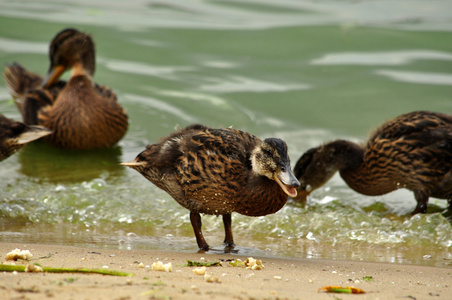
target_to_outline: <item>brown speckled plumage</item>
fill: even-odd
[[[39,76],[26,70],[17,63],[7,66],[4,75],[6,82],[17,105],[22,114],[23,120],[27,125],[39,124],[52,130],[53,134],[46,138],[49,143],[57,147],[71,149],[85,149],[110,147],[117,143],[126,133],[128,126],[128,118],[126,113],[117,101],[115,93],[108,87],[99,85],[93,82],[92,78],[95,68],[95,53],[94,42],[90,36],[74,29],[65,29],[57,34],[51,43],[49,53],[51,63],[47,77],[43,79]],[[67,82],[58,79],[67,69],[72,69],[72,75]]]
[[[192,125],[165,138],[156,144],[150,145],[131,162],[122,164],[133,168],[154,184],[167,192],[181,205],[190,211],[191,220],[200,249],[208,250],[208,246],[202,235],[200,213],[218,215],[223,215],[226,234],[225,243],[227,247],[233,247],[232,232],[230,226],[232,211],[249,216],[262,216],[276,212],[282,208],[287,200],[287,195],[296,193],[295,187],[299,185],[291,170],[286,144],[281,139],[267,139],[263,141],[252,135],[242,131],[229,128],[223,129],[214,129],[199,125]]]
[[[7,118],[0,114],[0,161],[5,159],[29,142],[38,139],[51,133],[51,131],[40,126],[28,126],[20,122]]]
[[[414,192],[417,204],[413,214],[426,212],[429,197],[452,200],[452,116],[443,114],[424,111],[417,111],[402,115],[387,122],[375,130],[364,147],[351,142],[342,140],[334,141],[307,151],[296,164],[294,170],[295,175],[300,181],[299,195],[302,196],[323,185],[338,171],[346,183],[354,190],[365,195],[382,195],[400,188],[405,188]]]

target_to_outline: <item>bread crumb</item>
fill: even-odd
[[[43,272],[43,271],[42,267],[29,263],[25,269],[25,272]]]
[[[19,259],[24,260],[28,260],[32,258],[30,257],[33,257],[29,250],[21,250],[17,248],[7,254],[6,254],[5,258],[7,261],[12,260],[16,261]]]
[[[207,268],[204,266],[202,267],[201,267],[193,269],[193,272],[197,275],[205,275],[206,273]]]
[[[263,265],[261,260],[257,260],[251,257],[250,257],[245,261],[246,269],[257,270],[261,270],[265,268],[265,266]]]
[[[172,272],[172,266],[171,262],[164,264],[160,261],[156,262],[158,263],[154,263],[151,265],[152,269],[152,270],[157,271]]]
[[[204,276],[204,280],[205,282],[214,283],[218,283],[220,282],[218,277],[213,275],[207,274],[207,272]]]

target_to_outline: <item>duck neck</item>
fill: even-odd
[[[372,151],[352,142],[342,141],[341,148],[343,150],[338,153],[338,169],[340,174],[343,179],[349,186],[349,187],[362,194],[372,196],[385,194],[396,189],[398,187],[388,180],[388,176],[382,176],[384,173],[384,164],[377,163],[379,158],[380,157],[372,155]]]
[[[89,81],[91,86],[94,86],[95,84],[90,71],[85,68],[83,64],[79,63],[75,63],[72,68],[71,78],[73,78],[77,76],[82,76],[86,77]]]
[[[236,211],[241,214],[249,216],[263,216],[269,214],[275,213],[283,207],[287,201],[288,197],[274,180],[268,179],[267,177],[258,175],[252,175],[247,185],[243,187],[247,192],[248,195],[246,200],[240,201]]]

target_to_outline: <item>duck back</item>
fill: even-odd
[[[438,198],[452,198],[452,117],[444,114],[420,111],[405,114],[384,124],[375,130],[368,142],[362,165],[357,170],[341,172],[342,177],[359,192],[369,195],[380,195],[401,188],[405,188],[415,191],[424,192]],[[359,183],[366,178],[367,182]]]
[[[74,149],[80,149],[103,148],[113,146],[123,137],[127,130],[128,124],[128,118],[123,108],[117,103],[114,93],[107,94],[111,97],[104,97],[106,93],[105,89],[99,90],[94,89],[90,80],[85,76],[80,75],[72,77],[58,95],[57,100],[51,105],[44,107],[38,114],[38,123],[52,130],[54,133],[47,138],[48,142],[53,145],[61,148]],[[103,95],[98,92],[104,92]]]

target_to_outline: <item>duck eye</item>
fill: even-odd
[[[287,171],[286,170],[286,167],[285,166],[281,166],[280,170],[283,172]]]
[[[263,149],[264,154],[268,156],[272,156],[272,152],[271,151],[267,149]]]

